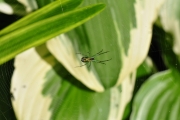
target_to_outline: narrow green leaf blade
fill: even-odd
[[[82,24],[93,17],[99,13],[104,9],[105,5],[103,4],[95,4],[97,5],[93,5],[79,9],[69,12],[51,17],[41,21],[37,22],[26,27],[20,28],[17,30],[12,32],[7,35],[1,37],[0,42],[0,52],[1,50],[0,59],[0,64],[1,64],[17,55],[19,53],[31,47],[37,46],[56,36],[60,34],[68,31]]]
[[[4,36],[2,35],[7,34],[15,30],[26,26],[34,23],[45,19],[48,18],[52,17],[56,15],[64,13],[73,9],[77,7],[82,1],[83,0],[75,0],[77,1],[71,0],[59,0],[55,1],[40,9],[26,16],[14,23],[4,29],[0,31],[0,36]]]

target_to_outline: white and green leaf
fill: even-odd
[[[160,11],[160,21],[162,25],[162,26],[166,32],[168,32],[172,34],[174,39],[173,42],[173,49],[175,53],[179,56],[180,56],[180,33],[179,35],[180,31],[180,6],[179,8],[180,1],[178,0],[165,0],[165,2],[162,7]]]
[[[45,45],[38,46],[40,47],[30,49],[20,54],[16,57],[15,64],[16,70],[13,75],[11,86],[12,100],[13,108],[14,108],[17,119],[22,120],[26,119],[27,120],[37,119],[50,120],[48,119],[57,120],[67,120],[65,119],[72,120],[98,120],[102,119],[117,120],[121,119],[126,105],[130,101],[133,89],[135,78],[135,76],[127,78],[122,84],[122,86],[112,88],[101,93],[94,92],[79,82],[56,60],[49,52]],[[34,59],[28,59],[32,57]]]
[[[15,14],[21,16],[23,16],[27,14],[27,10],[26,12],[25,8],[20,2],[12,0],[0,0],[0,12],[2,12],[2,13],[10,15]]]
[[[179,112],[180,110],[180,104],[179,106],[180,97],[179,90],[180,92],[179,82],[177,82],[180,78],[180,77],[174,75],[173,72],[174,71],[168,70],[154,75],[150,78],[148,80],[140,89],[135,98],[133,105],[133,111],[131,116],[131,120],[177,120],[180,116]]]
[[[152,1],[147,0],[141,1],[113,1],[103,0],[107,7],[101,14],[90,21],[79,27],[69,32],[62,37],[57,38],[52,41],[48,41],[47,46],[50,51],[56,58],[60,62],[66,67],[68,71],[80,81],[88,87],[93,90],[98,91],[102,91],[107,88],[120,85],[122,81],[134,71],[143,62],[146,57],[150,44],[152,32],[152,25],[156,18],[158,14],[157,9],[161,9],[160,8],[164,0]],[[105,51],[111,51],[108,53],[97,57],[94,59],[102,60],[106,60],[112,58],[112,60],[107,62],[106,65],[99,64],[93,63],[90,68],[86,67],[82,68],[73,68],[82,64],[80,60],[82,56],[75,54],[78,53],[87,54],[88,51],[92,55],[98,52],[103,49]],[[87,1],[85,1],[84,5],[91,4]],[[98,1],[94,0],[90,3],[97,3]],[[70,45],[65,43],[70,43]]]
[[[180,96],[179,91],[180,86],[179,65],[179,47],[180,35],[179,37],[180,29],[180,10],[178,6],[180,1],[176,0],[165,0],[164,4],[162,6],[159,11],[160,15],[160,23],[164,29],[164,30],[161,28],[156,26],[156,31],[158,35],[157,41],[159,45],[162,50],[163,59],[166,64],[170,69],[167,71],[162,72],[154,75],[150,78],[148,80],[140,89],[138,93],[135,98],[133,105],[133,111],[131,116],[131,120],[153,120],[176,120],[180,118],[179,114],[180,110],[180,104],[179,106]]]

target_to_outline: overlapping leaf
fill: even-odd
[[[3,36],[5,34],[7,34],[16,30],[20,28],[26,27],[26,26],[34,23],[45,19],[50,18],[56,15],[61,14],[76,8],[82,1],[82,0],[73,1],[69,0],[64,0],[60,1],[57,1],[53,2],[46,6],[40,9],[35,12],[33,12],[27,16],[26,16],[12,24],[4,29],[0,31],[0,35]]]
[[[131,118],[131,120],[156,120],[178,120],[180,117],[179,110],[180,112],[179,100],[180,102],[180,96],[179,92],[180,90],[179,83],[176,81],[180,79],[176,75],[175,77],[173,73],[170,69],[169,71],[165,71],[161,73],[158,73],[151,77],[142,87],[136,96],[135,100],[133,104],[133,112]]]
[[[100,4],[96,4],[98,5],[93,5],[79,9],[61,14],[57,15],[57,14],[52,17],[48,17],[52,15],[49,15],[44,18],[43,12],[46,12],[42,10],[39,14],[37,10],[31,17],[35,17],[36,13],[38,13],[40,18],[34,23],[35,19],[33,21],[29,22],[26,23],[27,18],[29,18],[28,16],[21,21],[22,22],[26,22],[22,26],[16,26],[20,24],[20,23],[15,24],[12,28],[10,25],[10,27],[0,32],[1,37],[0,42],[0,51],[4,51],[0,53],[0,62],[1,64],[6,61],[12,58],[19,53],[31,47],[36,46],[37,46],[54,37],[60,34],[68,31],[80,25],[86,21],[93,17],[101,11],[102,11],[105,6],[106,5]],[[52,3],[46,7],[58,7]],[[59,7],[60,9],[61,3],[57,3]],[[64,5],[69,5],[69,2],[65,2],[66,4]],[[13,31],[10,30],[14,27]],[[11,32],[9,33],[7,35],[7,32]],[[62,11],[62,8],[59,10]],[[52,13],[51,13],[53,16],[53,11]],[[80,1],[76,2],[79,3],[79,2]],[[31,23],[33,24],[28,24]]]

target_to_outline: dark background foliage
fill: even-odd
[[[11,97],[10,91],[10,87],[11,79],[14,69],[14,65],[13,67],[14,61],[14,59],[11,60],[1,65],[0,66],[0,120],[15,120],[15,116],[12,106],[11,101],[10,99],[14,97],[12,95]],[[1,13],[0,14],[0,19],[1,17],[0,21],[1,25],[0,23],[0,30],[4,28],[15,21],[19,19],[21,17],[19,17],[15,15],[8,15]]]

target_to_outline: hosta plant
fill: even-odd
[[[21,0],[18,2],[9,1],[8,3],[2,2],[0,4],[8,6],[6,13],[21,15],[21,19],[8,26],[0,31],[0,65],[15,57],[14,65],[15,69],[11,81],[10,91],[12,95],[11,98],[13,108],[15,115],[18,120],[81,120],[122,120],[126,119],[135,120],[176,120],[180,119],[179,94],[180,86],[180,71],[179,67],[180,41],[180,15],[179,0],[111,0],[83,0],[59,0],[51,2],[47,0],[41,1],[42,0],[27,1]],[[90,57],[101,50],[110,52],[92,58],[96,60],[105,60],[112,59],[103,64],[91,61],[91,65],[85,65],[81,67],[76,67],[84,64],[81,60],[82,57]],[[155,42],[162,58],[162,63],[157,63],[153,57],[148,55],[151,45],[152,39]],[[165,64],[166,71],[160,71],[157,64]],[[141,85],[139,84],[142,77],[147,80]],[[13,7],[15,3],[18,7]]]

